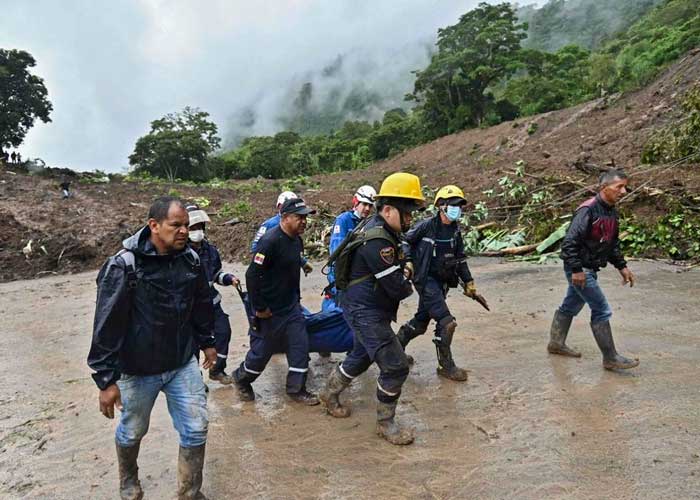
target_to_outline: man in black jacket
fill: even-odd
[[[476,288],[466,261],[462,236],[458,226],[462,213],[462,207],[467,204],[463,192],[458,186],[446,185],[437,192],[434,203],[439,212],[432,218],[422,221],[406,234],[404,246],[406,252],[411,258],[415,268],[414,283],[420,297],[418,310],[410,321],[401,326],[397,335],[400,342],[404,348],[414,338],[425,333],[431,318],[436,322],[435,334],[433,341],[436,347],[438,365],[437,372],[439,376],[456,381],[467,381],[467,371],[456,366],[451,353],[451,343],[457,324],[446,303],[446,298],[449,288],[455,288],[462,281],[465,295],[472,297],[476,295]]]
[[[121,252],[107,260],[97,278],[98,288],[92,342],[87,363],[94,371],[93,378],[100,390],[99,398],[100,410],[107,418],[114,418],[114,406],[122,412],[116,432],[116,445],[119,468],[121,499],[140,499],[143,495],[138,478],[137,459],[141,440],[148,430],[151,411],[159,392],[165,392],[169,411],[180,437],[178,468],[178,498],[183,499],[204,498],[200,491],[208,422],[205,388],[194,354],[196,347],[203,349],[205,355],[204,368],[210,368],[216,361],[215,340],[213,334],[213,308],[208,282],[195,251],[186,246],[188,238],[188,215],[181,201],[171,197],[163,197],[156,200],[149,210],[147,226],[125,241]]]
[[[402,387],[409,372],[408,360],[391,327],[391,322],[396,320],[396,315],[400,301],[411,295],[410,271],[404,269],[399,241],[400,234],[410,228],[411,212],[422,204],[423,198],[418,177],[405,173],[395,173],[384,179],[376,204],[377,214],[368,221],[362,230],[368,234],[372,231],[377,237],[367,237],[366,242],[358,247],[351,256],[349,283],[340,298],[343,314],[354,334],[354,348],[343,362],[332,373],[320,397],[330,415],[340,418],[350,416],[350,409],[340,404],[339,395],[353,379],[366,371],[374,361],[378,364],[380,372],[377,382],[377,433],[392,444],[403,445],[412,443],[414,438],[411,431],[400,426],[395,420],[395,413]]]
[[[566,277],[569,283],[566,295],[561,305],[555,313],[550,332],[550,340],[547,348],[549,353],[579,358],[581,353],[569,347],[565,343],[573,319],[587,303],[591,311],[591,328],[595,339],[603,355],[603,367],[608,370],[635,368],[640,361],[626,358],[616,352],[609,321],[613,313],[597,280],[597,272],[609,263],[616,267],[622,277],[622,283],[634,286],[635,278],[629,269],[620,249],[618,214],[614,207],[626,193],[627,177],[623,172],[612,169],[601,175],[599,194],[581,204],[576,211],[562,244],[561,253]]]
[[[267,230],[257,243],[256,251],[246,273],[246,283],[256,318],[256,327],[249,330],[250,348],[244,360],[233,374],[241,399],[245,401],[255,400],[252,384],[263,371],[276,349],[281,348],[286,352],[288,364],[286,391],[292,400],[308,405],[319,405],[317,397],[306,390],[308,367],[309,340],[300,301],[300,272],[302,268],[303,241],[300,236],[305,231],[307,215],[316,213],[299,198],[290,198],[284,202],[280,210],[281,217],[279,225]]]

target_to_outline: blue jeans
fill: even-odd
[[[566,295],[559,309],[562,314],[574,317],[579,313],[586,303],[591,310],[591,324],[608,321],[612,315],[612,311],[603,292],[598,283],[597,278],[597,272],[587,269],[583,269],[587,280],[584,288],[577,287],[572,284],[572,272],[565,269],[565,274],[569,284]]]
[[[116,430],[116,441],[119,446],[128,447],[137,445],[148,431],[151,412],[159,392],[165,392],[169,412],[174,425],[180,436],[180,445],[185,448],[196,447],[205,444],[208,427],[207,401],[204,382],[194,355],[189,362],[180,368],[155,375],[140,376],[123,374],[117,384],[120,390],[123,407],[119,424]]]

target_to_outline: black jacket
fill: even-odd
[[[279,225],[266,231],[257,243],[255,253],[246,273],[246,284],[253,308],[258,311],[263,311],[269,308],[273,314],[283,315],[298,306],[300,302],[300,272],[302,263],[303,243],[301,237],[297,236],[293,238],[287,235]]]
[[[626,268],[626,262],[620,248],[618,214],[614,207],[607,204],[597,195],[581,204],[577,209],[561,246],[561,255],[565,268],[573,272],[580,272],[585,268],[596,271],[606,266],[609,261],[618,269]]]
[[[210,290],[204,270],[192,250],[188,248],[173,255],[158,255],[149,239],[150,231],[147,226],[123,242],[124,248],[134,253],[136,276],[129,276],[124,258],[118,254],[109,258],[100,271],[97,281],[98,288],[91,349],[88,356],[88,364],[95,372],[93,377],[100,390],[118,381],[122,373],[133,375],[149,375],[162,373],[182,366],[190,360],[197,346],[205,348],[214,346],[213,327],[213,308]]]
[[[412,291],[411,282],[405,279],[400,258],[403,253],[400,247],[388,238],[386,239],[371,239],[354,251],[351,264],[350,281],[370,275],[372,276],[359,283],[349,287],[341,296],[341,305],[347,312],[352,313],[367,311],[373,313],[381,319],[395,320],[400,301],[411,295]],[[395,241],[399,241],[399,235],[392,231],[380,215],[376,215],[364,226],[364,230],[381,225],[393,237]]]
[[[430,273],[431,262],[435,257],[436,239],[440,234],[445,232],[439,214],[431,218],[421,221],[405,234],[403,245],[404,251],[408,258],[414,263],[414,276],[413,280],[417,287],[423,286]],[[450,225],[452,251],[439,257],[445,259],[456,259],[458,262],[454,270],[455,275],[466,283],[473,280],[466,259],[463,240],[457,221]]]

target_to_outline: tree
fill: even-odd
[[[53,108],[48,98],[48,93],[42,78],[30,73],[28,69],[35,66],[36,62],[32,55],[25,51],[0,49],[0,154],[4,148],[17,147],[21,144],[37,118],[46,123],[51,122],[49,115]]]
[[[150,132],[137,140],[134,151],[129,157],[129,163],[134,167],[136,173],[144,172],[173,181],[178,178],[188,180],[204,180],[209,177],[208,156],[220,147],[216,124],[208,120],[209,114],[196,108],[185,107],[181,113],[172,113],[152,122]]]
[[[525,38],[526,24],[518,24],[516,15],[512,7],[506,3],[495,5],[481,3],[477,8],[462,16],[457,24],[438,31],[437,52],[426,69],[417,72],[413,93],[406,96],[407,100],[415,100],[437,137],[471,126],[480,126],[488,111],[489,103],[494,102],[486,90],[505,77],[513,74],[519,66],[518,56],[521,40]]]

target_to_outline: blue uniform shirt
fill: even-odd
[[[275,227],[279,226],[281,218],[281,214],[276,214],[276,215],[268,219],[262,223],[258,229],[253,240],[251,244],[251,252],[252,254],[256,253],[259,240],[265,235],[267,231]],[[302,254],[301,259],[301,264],[302,266],[306,264],[308,260]]]
[[[349,233],[353,231],[361,219],[356,215],[354,211],[349,210],[339,215],[335,220],[330,240],[329,249],[329,254],[332,254]],[[328,273],[328,279],[329,283],[333,283],[335,280],[334,266],[331,266]]]
[[[257,249],[257,245],[260,239],[268,230],[273,228],[279,225],[281,218],[280,214],[276,214],[276,215],[268,219],[261,224],[251,244],[251,253],[255,253]]]

